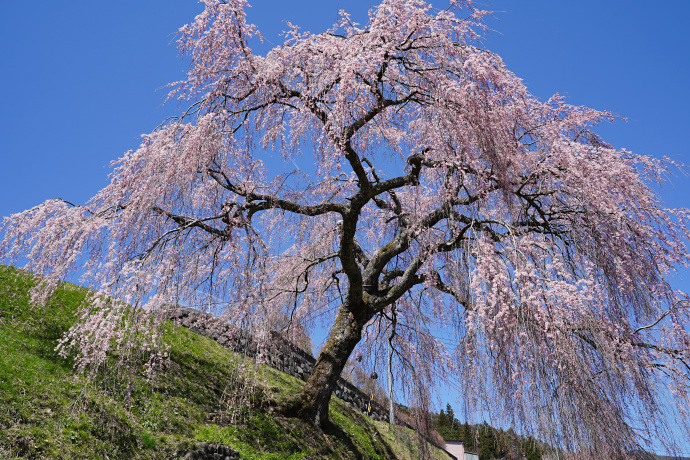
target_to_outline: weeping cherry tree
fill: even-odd
[[[110,184],[82,206],[56,199],[3,219],[0,258],[27,261],[26,268],[43,276],[32,301],[45,303],[59,280],[79,274],[83,283],[97,290],[59,346],[63,353],[74,353],[78,369],[94,369],[104,362],[108,352],[149,344],[153,362],[164,357],[157,312],[203,295],[224,300],[226,318],[290,318],[301,324],[325,323],[329,331],[312,375],[287,409],[320,425],[326,424],[332,390],[353,350],[368,357],[386,356],[392,322],[396,323],[392,343],[403,374],[424,389],[449,379],[460,383],[467,406],[488,410],[514,426],[565,448],[599,458],[628,455],[650,438],[670,439],[666,416],[674,413],[682,423],[688,420],[690,367],[687,296],[673,289],[668,279],[688,262],[688,210],[665,209],[653,188],[677,165],[610,146],[593,131],[599,123],[616,118],[611,113],[570,105],[558,94],[544,102],[532,95],[497,55],[478,46],[484,13],[465,0],[451,0],[447,9],[438,10],[422,0],[385,0],[370,11],[367,26],[356,25],[344,11],[332,29],[316,35],[290,25],[283,44],[260,56],[249,45],[261,39],[260,31],[246,21],[246,0],[203,0],[206,9],[179,32],[179,48],[191,61],[186,79],[174,85],[171,94],[189,109],[144,137],[140,146],[114,162]],[[437,338],[453,333],[453,343]]]

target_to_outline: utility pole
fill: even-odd
[[[393,384],[392,361],[392,347],[391,340],[389,338],[388,363],[388,388],[389,410],[389,422],[392,426],[395,422],[394,417],[393,394]]]

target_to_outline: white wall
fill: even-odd
[[[459,460],[465,460],[465,451],[462,442],[446,441],[446,451],[455,456]]]

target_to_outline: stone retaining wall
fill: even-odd
[[[228,446],[212,443],[201,442],[197,444],[198,449],[192,450],[178,451],[175,456],[171,457],[170,460],[241,460],[241,458],[238,451]]]
[[[261,346],[257,344],[257,339],[248,333],[212,315],[188,307],[180,307],[167,313],[165,317],[200,335],[209,337],[230,350],[244,354],[249,357],[255,358],[260,353],[259,359],[274,368],[305,381],[312,374],[316,359],[283,338],[277,332],[271,332],[267,338],[260,340]],[[345,379],[340,378],[333,393],[342,400],[346,402],[361,412],[368,415],[375,420],[387,420],[388,411],[376,402],[372,402],[372,411],[368,414],[368,408],[370,397]]]

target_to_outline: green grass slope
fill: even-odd
[[[71,361],[60,358],[54,350],[58,340],[70,326],[87,289],[64,283],[50,305],[43,309],[29,306],[28,291],[32,284],[31,277],[17,269],[0,265],[0,458],[113,459],[171,458],[178,451],[195,448],[198,442],[222,443],[238,450],[243,459],[414,459],[429,455],[437,459],[450,458],[437,449],[429,448],[429,454],[419,452],[412,431],[369,420],[334,397],[330,407],[332,426],[322,432],[301,421],[276,415],[272,410],[281,401],[300,390],[302,382],[290,376],[253,362],[185,329],[169,327],[171,363],[152,381],[147,381],[141,369],[105,369],[93,380],[74,374]]]

